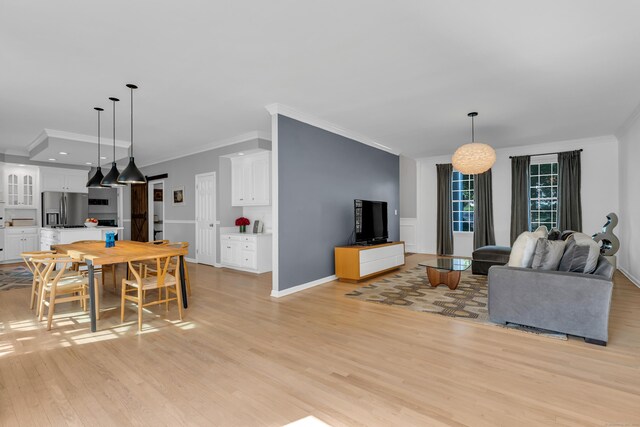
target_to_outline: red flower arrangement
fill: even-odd
[[[240,217],[235,220],[235,225],[240,227],[240,232],[242,233],[246,232],[246,226],[249,225],[250,225],[250,220],[244,217]]]
[[[238,226],[243,226],[250,225],[250,220],[244,217],[240,217],[235,220],[235,225]]]

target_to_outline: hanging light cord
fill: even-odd
[[[101,127],[100,122],[100,112],[98,109],[97,113],[98,111],[98,167],[99,169],[101,165],[101,161],[100,156],[101,156],[100,149],[100,142],[101,138],[100,131]]]
[[[472,121],[472,143],[475,142],[474,131],[474,116],[471,117]]]
[[[113,108],[113,161],[115,164],[116,160],[115,146],[116,144],[116,123],[115,104],[116,100],[112,100]]]
[[[131,95],[131,140],[130,153],[130,157],[133,157],[133,152],[134,134],[133,115],[133,92],[134,88],[130,87]]]

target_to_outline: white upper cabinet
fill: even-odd
[[[5,190],[6,198],[6,206],[12,208],[26,208],[33,209],[37,208],[39,198],[38,179],[38,167],[24,166],[5,165],[4,172],[4,181],[6,184]]]
[[[232,169],[232,206],[259,206],[270,205],[270,194],[271,186],[270,175],[271,152],[266,151],[258,153],[239,157],[231,157]]]
[[[88,171],[71,169],[51,168],[42,167],[40,171],[41,179],[41,191],[47,191],[68,192],[87,193],[88,191],[86,184],[88,177]]]

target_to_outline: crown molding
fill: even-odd
[[[392,148],[382,144],[370,138],[349,130],[345,129],[327,121],[300,111],[285,105],[277,103],[273,103],[265,106],[270,115],[282,115],[310,125],[347,138],[386,152],[399,155],[400,153]]]
[[[257,139],[261,139],[270,141],[271,137],[270,133],[259,131],[253,131],[247,133],[224,139],[188,150],[181,150],[179,154],[153,158],[140,164],[140,168],[165,162],[212,150],[239,143]]]
[[[49,138],[55,138],[72,141],[76,141],[97,144],[96,137],[98,136],[81,134],[45,128],[27,147],[27,151],[30,152],[43,142]],[[115,144],[117,147],[124,148],[128,148],[131,142],[116,139]],[[113,143],[113,139],[111,139],[105,144],[112,145]]]

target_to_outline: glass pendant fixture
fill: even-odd
[[[103,186],[114,187],[120,187],[125,185],[120,183],[119,184],[118,179],[120,173],[117,167],[116,160],[116,121],[115,106],[119,99],[114,97],[110,97],[109,100],[112,101],[113,109],[113,159],[112,166],[110,170],[107,175],[103,178],[101,182]]]
[[[93,188],[102,188],[101,182],[103,178],[103,175],[101,171],[101,167],[100,162],[101,162],[100,155],[100,127],[101,129],[100,115],[103,109],[99,107],[93,107],[97,112],[98,119],[97,124],[98,122],[98,130],[97,134],[98,142],[98,159],[97,168],[95,174],[87,181],[86,187]]]
[[[474,125],[474,118],[479,114],[476,112],[467,113],[472,121],[472,142],[461,146],[456,150],[452,158],[453,167],[458,171],[464,174],[479,174],[487,171],[492,167],[496,160],[496,155],[495,151],[490,145],[482,143],[475,142]]]
[[[131,99],[131,139],[129,163],[127,166],[118,177],[118,182],[124,184],[142,184],[147,182],[145,177],[136,166],[134,160],[134,156],[133,145],[134,141],[133,104],[133,90],[139,88],[133,84],[127,84],[126,86],[130,89]]]

